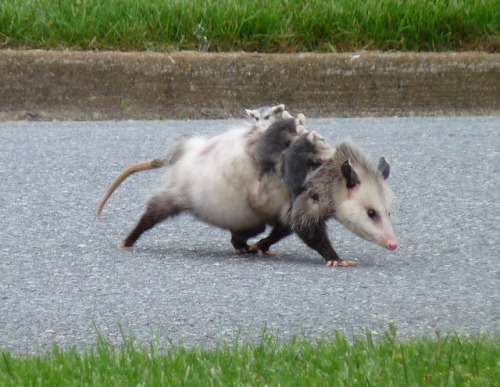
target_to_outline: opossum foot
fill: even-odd
[[[258,256],[262,258],[263,256],[270,257],[276,257],[277,255],[278,254],[274,252],[269,250],[265,251],[261,250],[258,250]]]
[[[329,267],[350,267],[357,266],[358,263],[354,261],[335,260],[331,260],[326,262],[326,266]]]
[[[256,244],[250,246],[248,251],[251,253],[257,253],[260,258],[261,256],[261,258],[265,256],[269,257],[273,257],[277,256],[277,253],[267,250],[265,251],[259,248],[258,248]]]
[[[122,241],[119,246],[119,249],[125,251],[129,251],[131,250],[131,246],[127,246],[125,242],[126,241]]]

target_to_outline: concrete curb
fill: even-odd
[[[309,117],[366,116],[500,115],[500,54],[472,53],[397,53],[363,52],[352,54],[265,54],[231,53],[227,54],[186,52],[164,53],[70,52],[1,50],[0,55],[0,120],[32,119],[37,120],[98,120],[140,118],[219,118],[244,117],[244,108],[284,102],[292,113],[302,112]]]

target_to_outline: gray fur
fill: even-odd
[[[320,135],[315,132],[308,132],[299,136],[290,146],[286,151],[284,157],[283,179],[290,193],[292,198],[296,197],[302,192],[304,182],[308,173],[321,165],[323,161],[327,149],[331,149]]]
[[[292,141],[297,135],[297,126],[294,118],[276,121],[264,132],[256,146],[255,157],[259,166],[259,181],[263,175],[272,171],[277,172],[277,167],[281,161],[283,151],[285,151]]]

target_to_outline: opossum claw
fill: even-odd
[[[265,250],[265,251],[259,248],[258,248],[256,244],[250,246],[248,251],[251,253],[257,253],[260,258],[261,256],[261,258],[265,256],[270,257],[274,257],[278,254],[269,250]]]
[[[278,254],[274,252],[269,250],[265,251],[259,250],[258,253],[259,257],[263,258],[262,257],[264,256],[269,257],[276,257],[277,255]]]
[[[235,249],[234,255],[235,254],[237,255],[246,254],[250,252],[248,248],[244,248],[242,249]]]
[[[287,226],[280,223],[276,223],[268,236],[260,240],[253,245],[249,247],[249,252],[257,252],[261,258],[265,255],[265,256],[272,257],[276,256],[277,254],[269,250],[272,245],[277,242],[284,238],[292,233],[291,229]]]
[[[130,251],[131,249],[131,247],[130,246],[126,246],[125,241],[122,241],[119,246],[119,249],[123,251]]]
[[[357,262],[353,261],[335,260],[330,260],[326,262],[326,266],[329,267],[350,267],[357,266]]]

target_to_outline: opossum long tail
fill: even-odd
[[[101,214],[104,206],[109,198],[122,182],[128,177],[133,174],[137,172],[148,170],[161,168],[173,164],[182,156],[183,152],[183,143],[180,143],[174,150],[164,157],[141,162],[132,165],[125,169],[116,179],[111,185],[105,195],[101,201],[98,209],[97,216],[98,220],[101,220]]]
[[[100,221],[103,207],[109,198],[119,185],[128,177],[133,174],[137,172],[153,169],[159,168],[163,166],[162,159],[154,159],[137,163],[130,166],[122,172],[112,184],[101,201],[97,213],[97,217]]]

